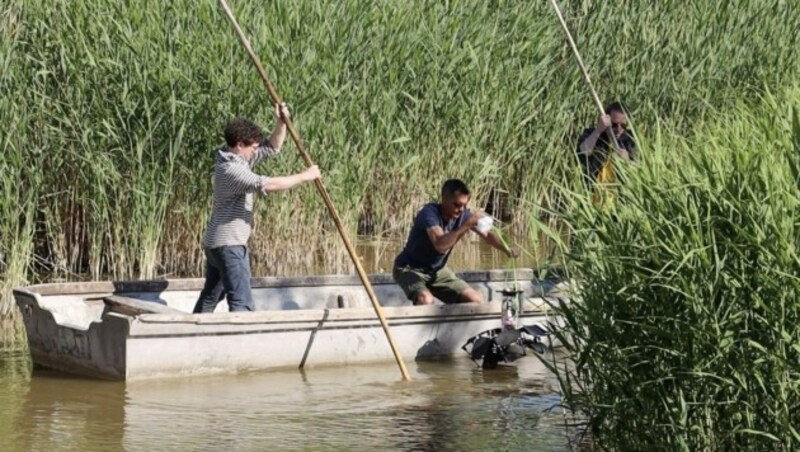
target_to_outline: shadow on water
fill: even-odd
[[[535,357],[524,358],[514,367],[484,372],[467,359],[408,363],[413,382],[402,382],[395,363],[329,368],[316,368],[212,377],[157,380],[127,383],[86,380],[44,370],[29,370],[26,357],[19,355],[3,359],[0,386],[5,410],[1,443],[13,446],[2,450],[207,450],[223,448],[234,450],[379,450],[557,450],[566,447],[561,417],[549,411],[558,401],[553,381]]]

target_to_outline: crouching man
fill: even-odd
[[[481,236],[487,243],[513,257],[517,257],[517,251],[504,246],[493,230],[479,231],[476,227],[483,214],[479,212],[470,212],[467,208],[470,191],[463,181],[456,179],[449,179],[442,186],[440,203],[428,203],[417,213],[405,247],[395,259],[393,273],[394,280],[401,287],[408,298],[416,305],[426,305],[434,303],[434,297],[445,303],[482,303],[481,294],[455,275],[446,265],[452,249],[467,232],[472,230]]]

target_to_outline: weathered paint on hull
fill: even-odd
[[[385,335],[372,310],[354,309],[307,312],[309,319],[299,320],[280,319],[286,312],[269,313],[273,319],[270,323],[260,323],[255,319],[241,318],[227,323],[221,318],[214,324],[172,323],[162,315],[142,316],[133,323],[127,345],[127,379],[181,375],[222,373],[260,369],[328,365],[343,365],[394,359]],[[432,359],[466,354],[460,348],[473,335],[499,326],[499,311],[496,305],[478,306],[444,306],[393,308],[384,309],[393,337],[405,359]],[[525,324],[545,323],[546,319],[539,313],[528,313],[522,319]]]
[[[17,303],[22,312],[31,355],[34,365],[41,366],[69,373],[98,378],[113,379],[124,379],[126,374],[126,341],[130,324],[129,319],[110,313],[104,318],[102,323],[94,323],[87,329],[76,328],[60,324],[56,321],[52,312],[46,309],[40,308],[33,294],[15,292]]]
[[[34,363],[65,372],[98,378],[125,380],[228,373],[280,368],[337,365],[394,360],[388,342],[372,308],[359,298],[357,284],[346,277],[312,277],[314,285],[302,290],[278,280],[256,283],[254,292],[262,294],[261,306],[284,305],[289,292],[293,308],[245,313],[127,315],[107,311],[101,296],[113,293],[136,294],[140,299],[155,300],[186,310],[199,290],[200,280],[157,281],[124,283],[86,283],[36,286],[15,291],[15,297],[22,314]],[[395,341],[405,360],[467,355],[460,349],[466,340],[479,332],[498,327],[500,303],[494,302],[476,305],[401,306],[408,302],[396,297],[396,286],[383,283],[378,291],[382,303],[401,305],[383,308]],[[525,324],[546,324],[550,319],[540,309],[543,304],[540,298],[530,298],[520,320]],[[473,287],[482,287],[488,300],[497,283],[473,281]],[[331,307],[342,303],[342,293],[349,294],[344,307]],[[301,309],[316,304],[318,309]],[[151,293],[144,289],[157,288]]]

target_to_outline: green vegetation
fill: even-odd
[[[800,90],[792,89],[778,96],[765,95],[758,107],[744,103],[713,115],[714,119],[698,124],[689,136],[667,127],[644,143],[645,162],[625,174],[626,181],[611,209],[595,208],[590,200],[577,196],[567,220],[573,228],[569,267],[578,287],[574,304],[560,307],[568,324],[564,332],[576,369],[560,373],[568,406],[588,419],[591,435],[602,448],[617,450],[795,450],[800,443],[800,223],[797,214],[800,203]]]
[[[678,6],[670,2],[563,1],[565,15],[602,96],[628,101],[645,159],[630,172],[613,208],[599,210],[575,191],[574,136],[595,118],[593,108],[548,2],[230,1],[280,93],[291,106],[296,123],[350,233],[402,239],[415,210],[435,193],[445,177],[462,177],[475,188],[475,205],[492,207],[514,233],[528,232],[535,248],[543,217],[551,212],[571,227],[568,270],[579,284],[579,302],[563,308],[576,369],[562,376],[567,404],[587,419],[595,442],[610,449],[794,449],[800,442],[800,376],[799,227],[795,217],[800,197],[800,96],[795,86],[800,74],[800,12],[796,1],[766,0],[701,1]],[[201,274],[200,240],[210,208],[211,151],[222,142],[221,129],[233,115],[248,116],[272,128],[272,105],[215,1],[159,1],[7,0],[0,5],[0,291],[0,343],[17,334],[10,288],[37,279],[126,278]],[[252,250],[256,267],[269,274],[297,274],[311,268],[350,273],[351,265],[314,189],[300,189],[260,201]],[[289,144],[281,156],[261,169],[269,175],[297,171],[302,164]]]
[[[0,275],[4,292],[1,317],[14,316],[8,288],[40,278],[134,278],[167,275],[201,275],[203,260],[199,244],[210,208],[211,151],[222,142],[221,127],[233,115],[249,116],[271,129],[273,120],[268,98],[228,24],[212,0],[139,1],[7,0],[0,7],[0,114],[4,132],[0,138]],[[576,133],[596,115],[548,3],[521,1],[470,2],[230,1],[283,99],[288,101],[310,153],[323,170],[326,184],[348,230],[367,234],[402,237],[416,208],[436,193],[443,177],[464,177],[475,189],[475,205],[491,204],[518,233],[528,230],[530,215],[563,202],[556,181],[568,180],[576,167],[572,153]],[[795,3],[781,0],[737,0],[725,3],[699,2],[683,7],[664,2],[563,2],[565,14],[602,96],[627,100],[643,134],[658,118],[685,131],[707,116],[708,107],[724,109],[765,89],[775,89],[797,79],[800,18]],[[301,189],[260,201],[252,249],[255,265],[268,274],[302,273],[311,268],[350,273],[352,267],[314,189]],[[297,171],[303,164],[288,144],[282,156],[263,167],[268,175]]]

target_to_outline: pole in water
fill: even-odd
[[[362,283],[368,295],[389,343],[391,349],[405,381],[409,381],[410,377],[399,351],[392,336],[376,295],[359,259],[345,231],[344,227],[329,195],[321,179],[317,179],[313,182],[322,198],[352,260]],[[238,23],[232,11],[224,0],[218,0],[226,16],[235,30],[240,41],[244,47],[261,78],[274,103],[278,104],[283,103],[269,80],[265,71]],[[314,165],[300,139],[299,135],[294,128],[290,118],[282,116],[283,119],[300,155],[308,166]]]

